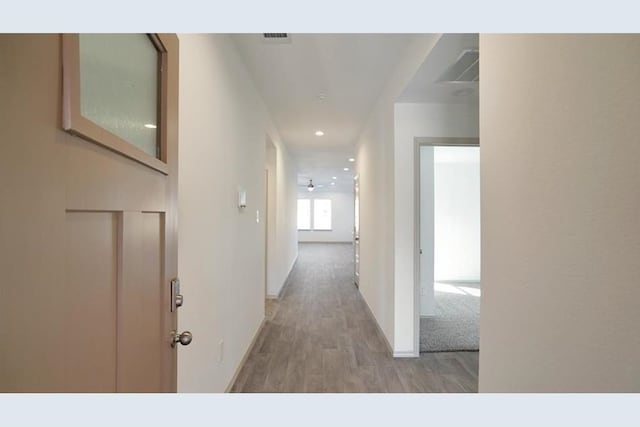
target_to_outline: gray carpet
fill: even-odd
[[[479,321],[480,297],[476,296],[480,290],[480,283],[456,283],[449,282],[436,285],[435,297],[436,303],[436,315],[431,317],[420,317],[420,352],[461,351],[479,351]]]

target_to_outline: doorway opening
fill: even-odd
[[[479,351],[480,275],[480,175],[479,139],[475,138],[464,139],[456,138],[416,138],[418,166],[417,170],[418,206],[418,260],[419,322],[419,352],[462,351]]]

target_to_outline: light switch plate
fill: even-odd
[[[241,210],[242,209],[247,207],[246,194],[246,190],[242,189],[239,189],[238,192],[238,206]]]

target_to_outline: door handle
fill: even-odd
[[[172,331],[171,335],[172,339],[171,343],[171,347],[175,347],[178,343],[185,346],[190,344],[192,341],[193,337],[191,332],[189,331],[185,331],[179,334],[175,331]]]

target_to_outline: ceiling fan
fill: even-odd
[[[300,191],[303,191],[303,188],[307,190],[308,192],[312,192],[318,189],[320,189],[325,186],[321,184],[315,184],[313,183],[313,179],[305,179],[309,182],[305,184],[300,183],[298,184]]]

